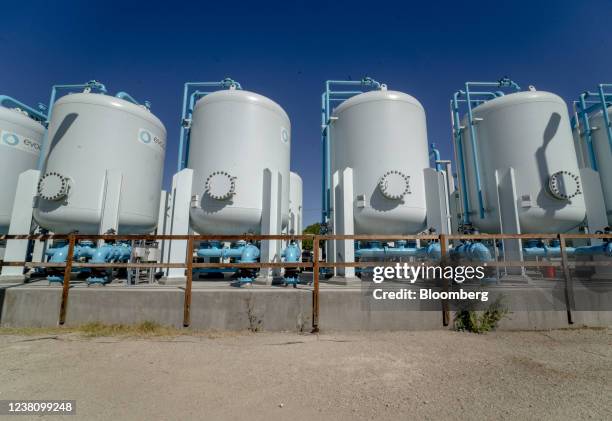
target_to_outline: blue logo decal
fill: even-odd
[[[11,146],[15,146],[19,144],[19,140],[18,136],[12,133],[5,133],[2,138],[3,142]]]
[[[152,140],[152,136],[150,132],[142,130],[140,134],[140,138],[142,142],[147,144],[151,142]]]

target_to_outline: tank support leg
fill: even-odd
[[[33,202],[37,192],[37,188],[40,172],[36,170],[29,170],[20,174],[18,179],[17,188],[10,221],[9,230],[9,235],[27,235],[31,233],[32,227]],[[28,240],[7,240],[7,244],[4,259],[7,262],[25,261],[28,245]],[[12,277],[23,278],[23,266],[2,266],[1,277],[6,278]]]
[[[266,169],[264,171],[264,186],[262,223],[261,230],[262,235],[276,235],[281,233],[282,223],[281,209],[282,197],[282,176],[279,172]],[[280,262],[281,248],[280,240],[266,240],[261,242],[261,262]],[[260,272],[257,283],[272,284],[273,278],[280,275],[280,269],[264,268]]]
[[[521,234],[518,212],[518,202],[517,198],[515,177],[513,168],[509,168],[503,172],[495,171],[495,179],[497,187],[497,206],[500,222],[501,232],[505,234]],[[521,240],[507,239],[502,240],[504,252],[504,261],[522,261],[523,259]],[[506,273],[512,275],[518,275],[525,278],[525,271],[523,267],[506,267]],[[526,204],[523,206],[530,206]]]
[[[103,199],[101,220],[99,228],[99,234],[103,235],[111,231],[118,233],[120,199],[121,195],[122,179],[122,175],[121,171],[115,170],[107,170],[105,175],[104,188],[104,195]],[[102,241],[100,241],[97,247],[101,246]]]
[[[424,172],[425,190],[427,214],[427,228],[433,228],[437,234],[450,234],[450,215],[447,190],[447,185],[444,173],[431,168],[425,168]]]
[[[189,169],[184,169],[173,176],[172,191],[168,194],[169,220],[166,224],[166,228],[164,234],[173,235],[189,235],[189,213],[191,201],[193,177],[193,170]],[[186,258],[187,240],[167,240],[164,246],[164,261],[171,263],[184,263]],[[165,282],[180,281],[185,280],[185,271],[181,268],[171,268],[165,270]]]
[[[354,235],[353,188],[353,168],[345,168],[341,173],[335,172],[332,178],[333,202],[335,210],[333,223],[337,234],[344,235]],[[355,262],[354,240],[350,240],[338,240],[335,245],[336,253],[336,257],[345,262]],[[345,278],[345,282],[358,281],[355,275],[355,267],[338,267],[335,274],[336,276]]]

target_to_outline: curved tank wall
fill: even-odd
[[[296,173],[290,171],[289,205],[289,234],[301,234],[303,227],[302,220],[303,222],[303,185],[301,177]]]
[[[119,170],[122,174],[122,184],[118,233],[127,234],[149,233],[155,229],[158,217],[165,151],[166,131],[161,121],[145,108],[118,98],[101,94],[80,93],[65,96],[55,103],[49,127],[48,142],[43,174],[39,183],[38,204],[34,211],[34,218],[43,227],[57,233],[65,233],[77,230],[81,233],[98,233],[102,215],[107,170]]]
[[[0,107],[0,234],[7,234],[19,175],[24,171],[36,168],[41,149],[41,144],[45,129],[43,125],[17,110]]]
[[[207,95],[197,102],[194,108],[191,127],[188,166],[194,171],[192,194],[200,199],[190,209],[190,222],[193,229],[200,234],[216,234],[235,235],[247,233],[260,233],[264,195],[264,173],[267,168],[281,176],[281,215],[283,228],[287,226],[289,218],[289,194],[290,126],[289,118],[283,109],[273,101],[256,93],[240,90],[222,90]]]
[[[426,208],[423,170],[429,166],[425,111],[415,98],[402,92],[381,90],[359,94],[342,103],[332,114],[338,119],[331,122],[331,174],[349,167],[353,169],[354,201],[354,220],[355,234],[413,234],[424,230],[426,221]]]
[[[607,134],[605,129],[605,123],[601,112],[594,116],[591,122],[591,126],[602,128],[599,130],[594,130],[592,136],[593,148],[595,153],[597,164],[602,186],[608,219],[608,223],[612,226],[612,152]],[[608,110],[608,114],[612,119],[612,106]]]
[[[473,109],[473,116],[476,121],[477,147],[485,213],[485,218],[480,218],[471,139],[466,119],[463,120],[464,158],[466,170],[472,224],[483,232],[496,233],[500,231],[495,170],[504,171],[511,167],[515,169],[516,189],[520,225],[522,233],[566,232],[580,225],[586,217],[584,198],[581,191],[579,168],[566,103],[559,97],[551,93],[539,91],[530,91],[511,94],[491,100]]]

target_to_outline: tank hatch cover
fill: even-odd
[[[580,178],[576,175],[568,171],[558,171],[550,176],[549,181],[549,189],[551,194],[556,198],[562,200],[569,200],[576,196],[581,194]]]
[[[56,172],[51,172],[46,174],[39,180],[38,187],[38,195],[43,199],[53,201],[60,200],[68,194],[69,184],[67,178]]]
[[[218,200],[226,200],[235,194],[235,183],[236,177],[233,177],[228,173],[224,171],[216,171],[209,175],[205,183],[205,192],[212,198]]]
[[[392,170],[385,173],[381,178],[378,184],[380,190],[383,195],[384,196],[389,199],[396,200],[402,199],[405,195],[410,193],[409,178],[410,177],[397,170]]]

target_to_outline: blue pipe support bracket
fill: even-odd
[[[46,114],[47,107],[42,104],[38,104],[38,109],[35,109],[20,101],[16,99],[6,95],[0,95],[0,105],[4,107],[9,108],[18,109],[24,112],[31,118],[38,121],[44,125],[48,124],[47,123],[47,112]]]
[[[385,85],[367,76],[362,79],[357,81],[349,80],[327,80],[325,83],[325,90],[321,96],[321,107],[322,149],[323,154],[322,169],[322,202],[321,223],[325,225],[330,215],[331,205],[330,201],[331,191],[331,137],[329,128],[332,110],[331,102],[342,102],[353,96],[365,92],[360,90],[349,90],[333,89],[333,86],[358,86],[363,87],[369,90],[380,90]]]
[[[194,82],[187,82],[184,84],[183,95],[181,119],[181,126],[179,140],[178,171],[184,170],[188,161],[189,151],[189,140],[191,119],[196,100],[197,99],[195,93],[190,95],[190,90],[198,88],[207,88],[232,89],[243,90],[240,83],[230,78],[226,78],[220,81]],[[198,92],[200,98],[211,92]]]

